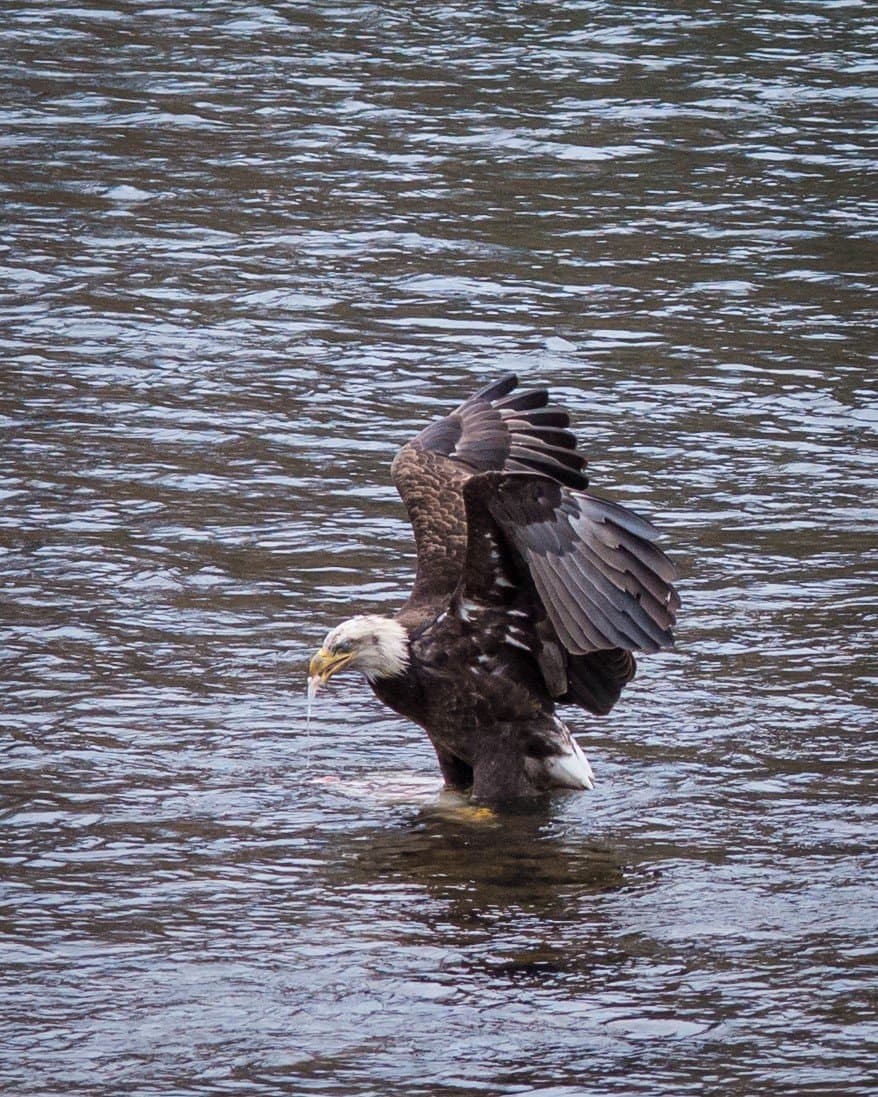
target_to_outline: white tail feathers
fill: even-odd
[[[594,775],[586,756],[568,731],[566,743],[559,744],[559,752],[540,759],[526,758],[525,765],[528,776],[537,787],[548,788],[557,787],[578,790],[594,788]]]

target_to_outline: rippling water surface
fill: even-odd
[[[843,2],[567,3],[7,5],[0,29],[2,188],[0,339],[2,678],[0,861],[0,1087],[14,1094],[300,1094],[867,1094],[878,1083],[875,745],[878,201],[878,34],[871,4]],[[596,791],[497,819],[474,817],[439,795],[435,759],[422,733],[379,706],[360,682],[334,683],[305,729],[304,675],[307,655],[342,615],[399,602],[413,569],[408,529],[387,473],[392,454],[422,423],[507,369],[550,383],[572,410],[599,489],[655,517],[683,576],[678,651],[650,658],[610,718],[569,714],[598,775]]]

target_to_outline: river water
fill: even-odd
[[[0,29],[2,192],[0,343],[2,665],[0,735],[0,1091],[28,1095],[345,1095],[867,1094],[878,1084],[878,905],[876,901],[876,521],[878,517],[878,39],[874,5],[852,1],[609,2],[160,4],[6,5]],[[342,616],[399,604],[413,573],[409,529],[388,477],[393,452],[424,423],[507,369],[550,384],[572,411],[597,489],[654,517],[682,576],[678,650],[649,658],[611,717],[568,713],[597,774],[596,790],[491,818],[439,796],[435,758],[422,732],[380,707],[360,680],[335,680],[305,727],[306,658]]]

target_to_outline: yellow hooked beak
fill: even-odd
[[[354,657],[355,652],[339,652],[333,653],[322,647],[313,656],[309,665],[309,678],[312,682],[315,678],[321,684],[326,684],[331,677],[350,663]]]

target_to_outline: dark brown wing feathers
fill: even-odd
[[[470,490],[491,513],[505,536],[524,559],[546,611],[566,649],[573,655],[611,648],[655,651],[674,642],[670,630],[679,600],[669,581],[675,576],[670,562],[653,544],[658,533],[650,523],[619,506],[583,492],[570,491],[555,482],[529,475],[494,474],[479,478]]]
[[[565,410],[550,405],[546,388],[517,390],[517,377],[509,375],[479,391],[448,416],[433,423],[401,450],[393,464],[393,478],[408,510],[416,539],[418,567],[414,589],[399,619],[410,628],[426,622],[462,599],[473,599],[494,608],[501,628],[505,611],[520,638],[522,612],[526,610],[531,645],[549,692],[559,700],[579,704],[595,713],[608,712],[636,670],[632,650],[654,651],[673,643],[671,630],[680,601],[672,586],[674,567],[655,545],[657,532],[648,522],[624,508],[586,492],[585,457],[578,452]]]
[[[536,471],[577,487],[587,487],[584,456],[576,452],[576,437],[566,429],[570,418],[562,409],[549,406],[547,389],[515,390],[519,379],[511,373],[473,395],[449,415],[430,424],[398,453],[392,467],[393,479],[409,513],[415,537],[418,565],[413,592],[401,616],[407,626],[441,611],[457,586],[466,548],[467,526],[461,486],[475,473],[505,469]]]
[[[572,487],[586,488],[588,479],[582,471],[588,462],[578,450],[575,435],[567,429],[570,418],[563,409],[549,406],[548,392],[545,388],[514,391],[518,383],[516,375],[510,374],[476,393],[448,416],[431,424],[405,447],[440,454],[471,472],[499,471],[506,467],[510,458],[522,467],[560,478]]]
[[[671,629],[680,600],[670,584],[674,568],[652,542],[658,534],[648,522],[614,504],[530,473],[487,473],[470,479],[463,488],[470,534],[458,597],[493,606],[498,616],[512,609],[517,624],[524,600],[532,626],[533,650],[548,690],[557,700],[578,704],[599,715],[609,711],[637,670],[631,650],[652,652],[674,643]]]
[[[417,555],[417,570],[411,596],[398,617],[406,627],[413,628],[435,616],[445,607],[460,578],[462,563],[466,549],[466,517],[462,492],[464,484],[470,475],[465,469],[438,453],[417,449],[410,443],[397,454],[392,467],[395,484],[406,506],[414,533]]]
[[[618,699],[624,686],[635,677],[636,663],[633,655],[627,650],[613,649],[593,653],[584,656],[570,657],[567,662],[567,673],[568,687],[567,692],[557,698],[560,702],[577,704],[598,715],[604,715],[610,711]]]

